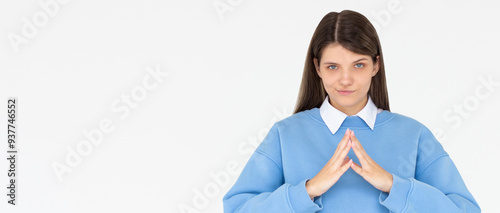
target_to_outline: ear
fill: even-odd
[[[378,73],[379,69],[379,64],[380,66],[379,60],[379,56],[376,57],[376,62],[375,60],[372,73],[372,77],[376,75]]]
[[[314,58],[313,60],[316,71],[318,75],[318,77],[319,75],[321,79],[321,75],[319,67],[317,58]]]

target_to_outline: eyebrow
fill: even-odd
[[[356,63],[361,61],[364,60],[368,60],[368,59],[364,57],[362,58],[361,58],[351,63]],[[327,61],[322,64],[338,64],[338,63]]]

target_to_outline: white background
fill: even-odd
[[[240,170],[250,156],[251,144],[260,142],[274,122],[291,115],[298,93],[307,48],[315,28],[323,16],[330,11],[355,10],[365,15],[377,26],[384,53],[391,110],[418,120],[434,131],[442,131],[441,142],[457,166],[467,186],[485,212],[500,212],[498,201],[499,138],[500,76],[498,61],[500,42],[498,1],[470,1],[393,0],[376,1],[257,1],[235,0],[173,1],[117,1],[74,0],[58,3],[50,17],[40,5],[50,0],[16,1],[2,0],[0,5],[0,120],[1,156],[7,156],[6,113],[8,96],[18,97],[18,182],[16,206],[7,205],[7,159],[0,160],[1,212],[88,212],[95,211],[186,212],[179,209],[189,209],[201,212],[222,212],[222,198],[239,176],[226,166],[236,164]],[[83,132],[94,130],[106,119],[112,122],[113,130],[103,134],[102,142],[91,150],[59,180],[53,168],[53,164],[67,165],[66,157],[86,138]],[[141,99],[128,115],[112,110],[112,105],[127,106],[120,98],[135,92]],[[168,74],[150,91],[141,86],[144,78],[149,78],[147,66]],[[38,17],[37,33],[23,37],[24,18],[33,24],[33,17]],[[25,38],[25,43],[15,44],[10,39],[14,34]],[[496,81],[488,91],[480,79]],[[231,9],[222,12],[215,9],[214,3]],[[459,115],[454,109],[460,106],[469,108]],[[229,178],[217,182],[210,174]],[[477,88],[486,98],[475,93]],[[445,119],[445,115],[461,122]]]

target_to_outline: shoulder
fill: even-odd
[[[298,127],[303,127],[310,126],[311,123],[321,124],[323,121],[320,116],[319,112],[319,108],[315,108],[303,111],[291,115],[278,121],[273,125],[280,130],[289,129],[289,128]]]
[[[435,141],[433,142],[438,142],[438,141],[432,132],[428,127],[418,120],[409,116],[398,113],[386,111],[384,111],[379,114],[386,113],[381,116],[383,121],[380,122],[376,121],[376,126],[383,126],[383,128],[388,128],[392,130],[397,134],[398,134],[417,139],[417,141],[428,140]]]
[[[391,112],[390,112],[386,111],[391,114],[392,119],[391,119],[386,122],[391,122],[392,124],[397,126],[400,128],[410,128],[416,130],[428,130],[428,128],[421,122],[411,117],[399,113]]]
[[[443,147],[432,131],[426,126],[421,122],[411,117],[396,113],[393,113],[397,128],[403,132],[414,135],[418,138],[419,147],[432,148],[432,149],[437,148],[435,151],[439,151],[440,153],[444,153]]]

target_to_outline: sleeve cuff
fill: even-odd
[[[393,183],[389,193],[385,192],[381,192],[379,196],[379,200],[380,204],[386,207],[392,212],[403,212],[407,205],[408,196],[409,196],[413,188],[413,182],[409,179],[404,179],[392,173],[393,179]]]
[[[290,185],[288,189],[289,204],[292,209],[296,212],[315,212],[321,210],[322,210],[322,200],[321,196],[317,197],[314,198],[314,201],[310,199],[305,187],[305,182],[309,179],[307,179],[300,182],[296,185]]]

